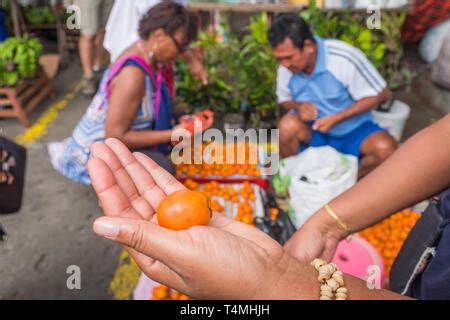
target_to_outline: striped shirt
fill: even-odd
[[[87,163],[90,157],[90,148],[94,142],[105,140],[105,125],[107,112],[109,105],[109,82],[126,66],[134,66],[146,71],[141,62],[137,61],[132,57],[125,57],[106,70],[104,74],[98,91],[89,106],[86,112],[77,124],[70,137],[60,142],[52,142],[48,144],[48,149],[52,164],[57,171],[64,176],[74,181],[89,184],[91,183],[87,167]],[[131,130],[135,131],[152,129],[155,118],[155,113],[153,99],[154,94],[151,77],[146,73],[145,82],[145,95],[140,106],[137,111],[131,125]]]

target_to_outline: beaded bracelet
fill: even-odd
[[[321,259],[314,259],[311,264],[319,273],[318,280],[321,285],[320,289],[321,291],[320,296],[320,300],[331,300],[335,297],[335,300],[346,300],[347,298],[348,289],[344,287],[345,283],[343,278],[343,274],[338,268],[336,264],[332,263],[327,263]]]

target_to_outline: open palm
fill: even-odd
[[[154,280],[169,286],[195,298],[228,299],[262,297],[261,292],[270,291],[265,288],[275,282],[282,272],[280,263],[285,255],[283,248],[275,241],[257,229],[227,218],[219,214],[214,214],[209,226],[195,226],[187,230],[175,231],[158,226],[154,213],[160,202],[168,195],[185,187],[167,172],[146,156],[140,153],[132,153],[118,139],[109,139],[104,143],[97,143],[92,146],[92,157],[88,164],[89,171],[93,186],[99,198],[106,217],[98,219],[94,224],[94,230],[101,235],[99,224],[107,222],[119,226],[119,233],[112,239],[124,245],[144,273]]]

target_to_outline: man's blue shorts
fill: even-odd
[[[377,124],[371,121],[363,123],[363,124],[352,131],[343,136],[334,136],[316,131],[312,130],[311,140],[309,145],[301,145],[299,152],[303,151],[309,147],[331,146],[337,150],[342,153],[347,154],[353,155],[360,158],[360,151],[361,145],[365,139],[375,132],[386,132],[386,130],[382,128]]]

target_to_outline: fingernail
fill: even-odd
[[[93,228],[95,233],[100,236],[102,236],[110,239],[114,239],[118,236],[120,227],[119,223],[111,219],[107,218],[100,218],[94,222]]]

